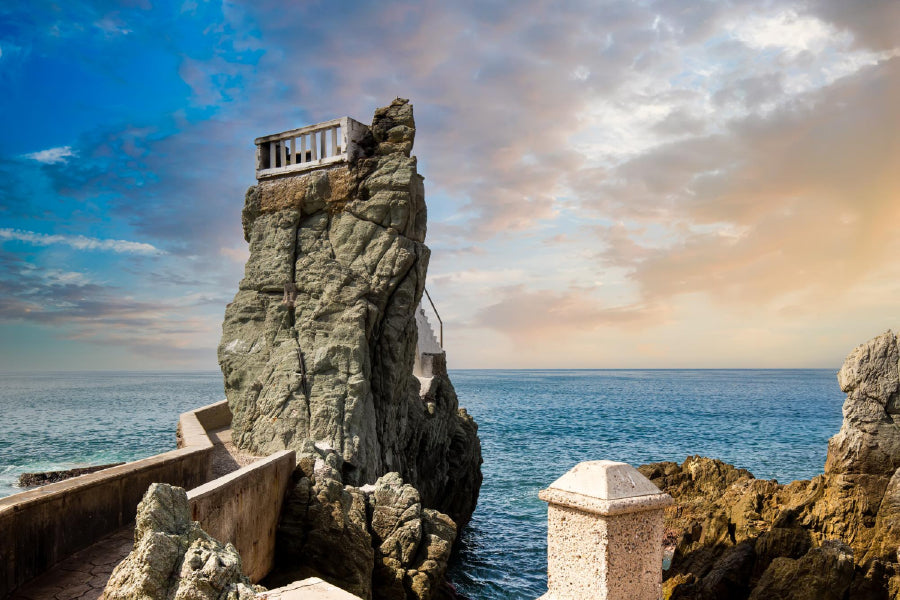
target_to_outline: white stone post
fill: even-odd
[[[590,461],[579,464],[538,494],[548,505],[548,592],[539,600],[660,600],[661,594],[663,547],[663,509],[674,501],[629,464],[610,461]]]

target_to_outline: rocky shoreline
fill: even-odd
[[[664,574],[665,599],[711,600],[716,599],[840,599],[883,600],[900,598],[900,405],[900,343],[891,330],[854,349],[846,360],[837,377],[842,390],[847,394],[841,431],[830,440],[824,473],[812,479],[781,484],[773,480],[757,480],[747,471],[710,458],[690,456],[681,464],[666,462],[644,465],[638,470],[676,500],[676,506],[666,512],[666,528],[676,545],[671,568]]]
[[[108,464],[74,468],[74,469],[39,472],[34,472],[22,473],[19,477],[17,483],[19,487],[25,488],[45,485],[92,473],[124,464],[123,462],[117,462]]]

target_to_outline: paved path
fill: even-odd
[[[132,523],[62,561],[40,576],[15,590],[8,600],[95,600],[100,597],[114,568],[133,548],[133,525]]]
[[[16,589],[7,600],[95,600],[100,597],[115,566],[124,559],[133,547],[134,524],[131,523],[67,558],[39,576]],[[217,478],[254,462],[258,457],[246,455],[236,450],[232,444],[230,427],[207,432],[215,445],[211,457],[213,473],[212,477]]]

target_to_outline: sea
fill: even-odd
[[[453,370],[450,374],[461,403],[478,422],[484,460],[484,481],[474,517],[463,532],[448,575],[460,596],[472,600],[535,599],[546,591],[546,506],[536,494],[580,461],[605,459],[624,461],[634,465],[658,461],[682,462],[689,455],[711,456],[750,470],[756,477],[788,482],[822,473],[828,439],[840,429],[843,395],[838,388],[835,370]],[[177,414],[224,398],[220,372],[69,372],[34,374],[0,373],[0,497],[20,492],[15,483],[22,472],[53,470],[137,459],[175,448]]]

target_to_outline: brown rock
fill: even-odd
[[[750,596],[750,600],[843,600],[848,593],[854,573],[853,552],[849,547],[836,541],[826,541],[822,546],[809,550],[803,557],[796,559],[781,557],[772,561]]]
[[[18,487],[31,487],[45,485],[110,468],[124,464],[121,462],[108,464],[75,468],[67,470],[27,473],[23,473],[19,476],[18,483]]]
[[[676,506],[666,511],[666,526],[678,541],[665,587],[671,598],[762,598],[844,598],[879,599],[897,596],[900,540],[900,431],[893,421],[900,412],[900,387],[898,369],[899,354],[897,337],[890,331],[856,348],[848,357],[837,379],[848,396],[843,409],[844,419],[840,432],[831,439],[824,474],[809,481],[799,481],[786,485],[754,479],[750,473],[713,460],[691,456],[682,464],[658,463],[641,467],[641,472],[676,499]],[[738,547],[752,545],[753,552]]]

